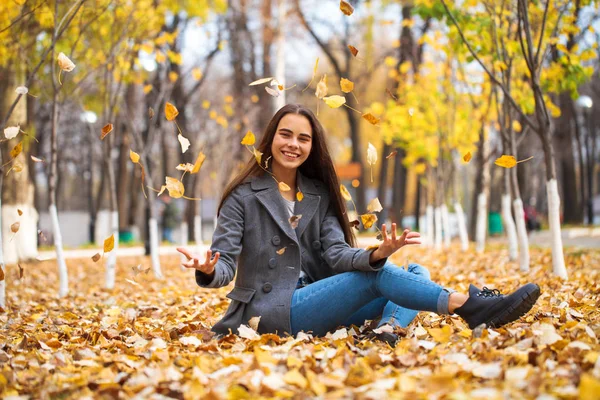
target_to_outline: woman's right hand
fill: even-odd
[[[205,274],[209,275],[213,275],[215,268],[215,266],[218,261],[220,254],[219,252],[216,252],[214,257],[211,261],[212,253],[211,249],[207,250],[207,255],[204,263],[200,263],[200,257],[196,255],[193,255],[186,249],[178,246],[177,251],[184,255],[188,260],[187,262],[183,262],[182,265],[187,268],[192,268],[200,271]]]

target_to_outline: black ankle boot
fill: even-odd
[[[465,304],[454,311],[468,323],[470,329],[473,329],[481,324],[485,323],[486,327],[497,328],[513,321],[519,318],[528,312],[534,305],[540,294],[540,289],[537,284],[529,283],[522,286],[509,295],[503,295],[496,289],[491,290],[485,287],[481,290],[470,284],[469,293],[469,297]]]
[[[376,340],[387,343],[392,347],[395,347],[399,339],[399,336],[394,333],[388,332],[384,332],[378,333],[372,332],[367,336],[371,340]]]

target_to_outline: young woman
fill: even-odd
[[[468,294],[461,294],[444,288],[429,280],[429,271],[414,263],[404,270],[386,259],[403,246],[420,244],[420,234],[406,229],[399,236],[393,223],[390,232],[382,225],[383,241],[376,250],[355,249],[356,241],[346,215],[346,209],[332,160],[326,145],[324,129],[311,111],[303,106],[291,104],[283,107],[276,113],[268,125],[257,150],[262,152],[262,166],[253,159],[225,190],[218,211],[218,219],[211,246],[204,260],[182,248],[177,249],[189,259],[183,266],[196,269],[196,284],[207,289],[227,286],[235,278],[235,288],[227,295],[232,301],[225,315],[212,329],[219,334],[236,333],[240,324],[247,324],[252,317],[260,316],[259,333],[296,334],[301,331],[322,335],[342,325],[363,324],[365,320],[381,317],[379,324],[406,327],[421,309],[440,314],[458,314],[473,328],[483,323],[490,327],[498,327],[515,320],[530,310],[540,294],[540,287],[534,284],[524,285],[508,296],[501,295],[498,290],[479,289],[471,285]],[[378,338],[394,343],[397,338],[394,334],[384,333]],[[282,191],[279,183],[284,182],[291,190]]]

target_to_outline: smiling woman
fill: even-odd
[[[355,248],[355,238],[346,215],[345,205],[321,124],[310,110],[300,105],[290,104],[281,108],[270,121],[257,149],[267,163],[264,168],[253,159],[225,190],[219,209],[218,220],[211,247],[203,261],[183,248],[177,249],[189,259],[183,266],[196,269],[196,281],[200,287],[213,288],[226,286],[235,278],[235,288],[227,295],[232,301],[225,315],[212,329],[221,335],[234,331],[254,317],[261,317],[258,329],[261,333],[295,334],[302,330],[321,335],[342,325],[358,325],[381,316],[379,327],[387,325],[388,329],[377,330],[376,338],[394,344],[398,338],[393,332],[393,327],[406,327],[421,309],[447,315],[455,311],[473,328],[483,323],[495,327],[511,322],[530,310],[541,292],[536,284],[526,284],[507,297],[487,288],[480,290],[471,284],[469,295],[456,293],[430,281],[428,269],[413,263],[403,270],[386,259],[403,246],[420,244],[420,234],[407,229],[397,236],[395,223],[388,234],[386,226],[382,226],[383,242],[375,249],[366,250]]]

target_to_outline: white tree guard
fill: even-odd
[[[518,252],[519,251],[517,237],[517,232],[514,221],[512,216],[511,205],[511,198],[510,194],[503,194],[501,204],[502,208],[502,212],[503,224],[506,230],[509,247],[509,260],[513,261],[517,260]]]
[[[485,244],[487,229],[487,195],[484,193],[479,193],[477,200],[477,208],[476,231],[476,251],[481,254],[485,248]]]
[[[150,246],[151,260],[152,268],[153,272],[157,278],[163,278],[160,265],[159,252],[158,227],[157,220],[154,218],[149,218],[149,236]]]
[[[438,251],[442,249],[442,222],[441,211],[440,207],[435,207],[434,210],[434,218],[435,222],[434,233],[435,231],[434,238],[434,246],[435,250],[439,250]]]
[[[461,251],[467,251],[469,247],[468,234],[467,232],[466,221],[464,213],[462,206],[459,202],[454,202],[454,208],[457,216],[457,220],[459,236],[461,243]]]
[[[196,243],[196,247],[199,248],[203,245],[202,232],[202,219],[200,215],[196,215],[194,218],[194,239]]]
[[[445,248],[449,248],[451,244],[450,228],[448,208],[447,208],[446,204],[442,204],[441,209],[441,213],[443,233],[443,244]]]
[[[530,267],[529,243],[527,230],[525,220],[523,205],[521,198],[518,198],[513,201],[513,209],[516,221],[517,232],[519,244],[519,264],[521,272],[528,272]]]
[[[65,297],[68,293],[68,273],[62,243],[62,237],[59,224],[56,205],[51,204],[49,208],[49,213],[51,218],[53,235],[59,273],[59,297]]]
[[[118,211],[111,211],[110,215],[111,217],[111,233],[114,237],[114,247],[112,251],[108,253],[105,276],[106,280],[105,285],[107,289],[113,289],[115,285],[116,263],[119,244],[119,224]]]
[[[553,273],[562,278],[567,279],[568,277],[564,259],[561,231],[560,218],[560,199],[556,179],[552,179],[547,182],[548,211],[548,215],[551,237]]]

